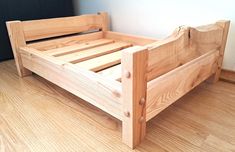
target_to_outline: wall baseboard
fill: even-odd
[[[235,71],[228,70],[224,69],[222,69],[220,77],[220,80],[227,81],[228,82],[235,83]]]

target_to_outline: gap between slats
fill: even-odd
[[[121,64],[117,64],[119,65],[115,65],[111,67],[109,67],[103,70],[96,72],[99,74],[105,77],[107,77],[111,79],[117,80],[117,81],[121,82]]]
[[[117,51],[117,52],[112,53],[98,57],[88,60],[75,64],[75,65],[80,67],[81,68],[89,70],[96,72],[111,66],[119,64],[121,61],[121,51]]]
[[[57,58],[62,60],[66,62],[76,63],[80,62],[94,58],[107,54],[115,52],[131,46],[132,46],[132,44],[124,42],[116,42],[114,43],[97,47],[81,51],[65,55],[57,57]]]
[[[76,44],[72,45],[59,48],[48,50],[43,52],[43,53],[53,56],[57,57],[60,56],[68,54],[73,53],[84,50],[89,49],[100,46],[112,43],[114,43],[114,40],[106,39],[97,39],[99,40],[90,41],[79,44]]]

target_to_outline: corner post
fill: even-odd
[[[24,68],[22,62],[20,52],[20,47],[22,47],[26,46],[26,42],[24,36],[23,30],[22,28],[21,21],[11,21],[6,23],[9,37],[10,39],[12,49],[14,56],[16,67],[17,67],[18,75],[21,77],[27,76],[33,74],[28,69]]]
[[[109,31],[109,17],[107,12],[97,12],[99,13],[97,14],[102,16],[102,30],[103,32],[108,31]]]
[[[226,45],[227,39],[230,23],[230,21],[220,21],[216,22],[216,25],[221,26],[219,27],[223,28],[223,32],[221,44],[219,52],[219,55],[217,68],[215,74],[213,75],[212,76],[209,80],[210,82],[214,83],[218,81],[220,76],[222,66],[224,55],[224,53]]]
[[[133,148],[138,145],[145,136],[146,132],[146,102],[147,80],[147,72],[148,54],[148,50],[145,48],[136,46],[122,51],[122,90],[123,110],[122,133],[122,141],[130,147]]]

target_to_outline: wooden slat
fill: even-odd
[[[114,42],[114,40],[106,39],[97,39],[99,40],[89,41],[79,44],[76,44],[64,47],[48,50],[43,52],[43,53],[53,56],[59,56],[67,54],[76,52],[91,48],[96,47],[103,45],[109,44]]]
[[[125,48],[131,46],[131,44],[129,43],[121,42],[118,42],[114,43],[98,47],[92,48],[93,49],[84,50],[82,51],[69,54],[57,57],[57,58],[67,62],[77,63],[82,61],[90,59],[96,57],[106,54],[114,52]]]
[[[90,70],[93,71],[98,71],[106,68],[120,63],[121,61],[121,51],[117,51],[117,52],[112,53],[98,57],[88,60],[78,63],[76,65],[84,69]]]
[[[50,40],[45,40],[38,42],[33,42],[26,45],[29,47],[30,47],[43,51],[49,50],[72,45],[77,44],[88,41],[92,40],[101,39],[103,36],[103,32],[93,32],[95,33],[90,33],[81,35],[69,36],[61,38],[57,38]]]
[[[101,29],[103,20],[101,16],[99,15],[93,14],[95,15],[84,15],[72,17],[55,18],[51,19],[34,20],[30,21],[24,21],[22,22],[23,26],[23,29],[26,41],[30,41],[35,40],[47,38],[59,36],[76,33],[82,32],[90,30]]]
[[[46,55],[41,52],[31,48],[21,48],[21,54],[22,58],[23,66],[53,83],[74,94],[97,107],[110,114],[120,120],[122,120],[122,112],[121,89],[121,85],[118,81],[107,79],[102,78],[99,74],[79,68],[72,64],[64,62],[53,57]]]
[[[119,81],[121,81],[121,64],[119,64],[112,67],[110,67],[101,71],[97,72],[99,74],[105,77],[113,79]]]
[[[113,40],[123,41],[131,43],[135,45],[142,45],[140,46],[153,43],[157,41],[157,40],[150,38],[143,37],[141,36],[137,36],[126,34],[115,32],[110,31],[106,31],[105,33],[104,31],[104,38],[115,39]]]
[[[123,142],[132,148],[138,145],[145,136],[146,130],[146,107],[145,100],[146,102],[147,81],[146,77],[147,71],[147,65],[148,49],[141,47],[134,47],[129,49],[124,50],[122,54],[122,73],[123,73],[122,77],[123,105],[123,109],[124,115],[122,125],[122,134]]]
[[[148,120],[155,116],[167,107],[185,94],[189,91],[191,90],[214,73],[215,73],[215,67],[217,63],[219,52],[218,50],[213,50],[186,64],[169,72],[168,73],[157,78],[149,82],[148,81],[147,92],[147,120]]]

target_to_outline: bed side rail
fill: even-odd
[[[115,80],[109,79],[104,79],[103,77],[96,73],[79,68],[70,63],[62,61],[50,56],[48,56],[39,51],[32,48],[24,47],[26,48],[21,48],[21,50],[23,65],[28,69],[34,72],[53,83],[70,92],[76,95],[106,112],[118,119],[122,121],[122,111],[121,90],[121,84]]]

